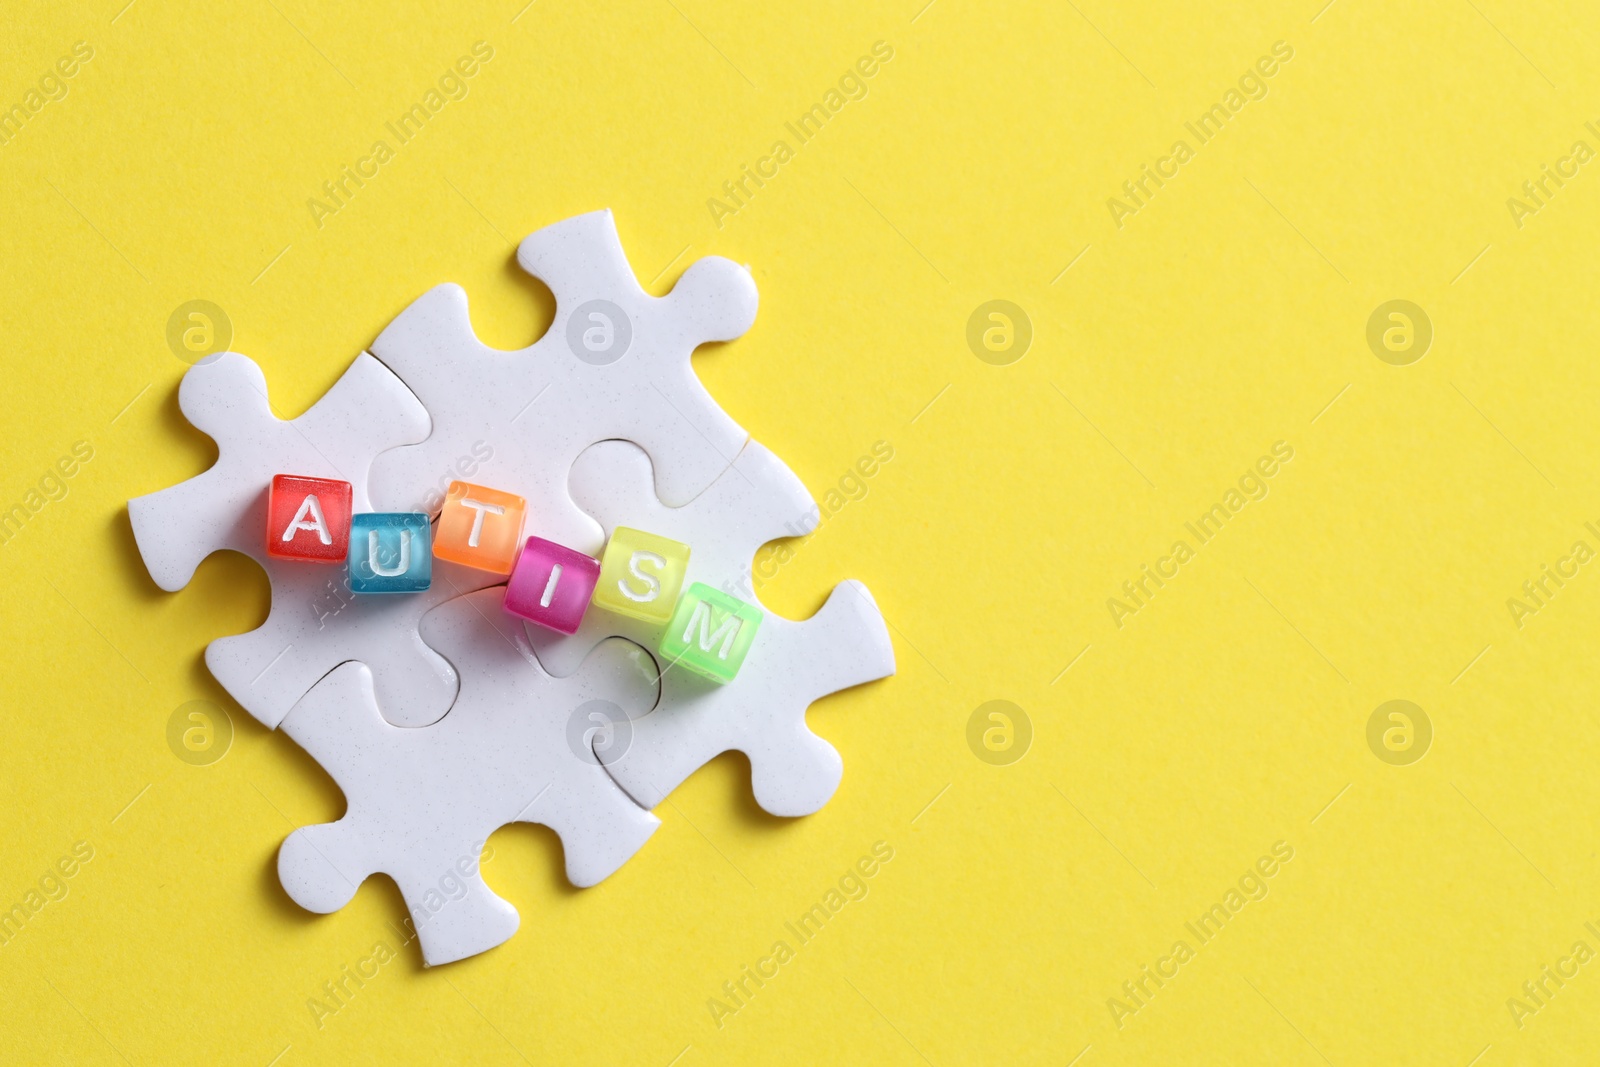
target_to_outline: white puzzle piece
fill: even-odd
[[[432,416],[432,432],[423,443],[383,454],[373,465],[369,486],[379,509],[436,511],[449,481],[458,477],[522,496],[527,500],[532,534],[593,554],[604,543],[597,525],[573,504],[567,492],[567,473],[581,451],[597,441],[622,437],[638,442],[655,460],[656,490],[662,500],[683,505],[707,487],[732,462],[749,435],[713,401],[692,370],[690,354],[704,342],[736,339],[753,324],[759,298],[749,271],[719,256],[693,262],[666,297],[652,297],[641,289],[626,258],[610,211],[598,211],[557,222],[525,238],[518,250],[519,264],[550,287],[557,301],[554,322],[542,339],[520,352],[494,350],[480,342],[470,322],[466,294],[458,285],[442,284],[417,299],[384,330],[370,349],[412,389]],[[457,472],[469,467],[479,472],[469,478]]]
[[[432,583],[427,591],[403,594],[354,594],[349,587],[347,568],[266,559],[272,588],[272,609],[266,621],[254,631],[212,640],[204,656],[212,675],[249,713],[268,726],[277,724],[313,685],[337,665],[354,659],[374,667],[374,691],[387,719],[398,727],[419,727],[434,723],[448,711],[457,693],[458,678],[450,663],[422,640],[417,627],[426,612],[450,599],[504,581],[504,577],[435,558],[432,562]]]
[[[314,912],[339,910],[371,873],[386,872],[400,885],[429,965],[467,957],[505,941],[518,926],[517,912],[482,881],[478,856],[487,837],[507,822],[542,822],[561,835],[569,881],[593,886],[631,857],[660,823],[649,810],[705,762],[730,749],[748,755],[756,801],[774,815],[808,815],[832,797],[843,773],[840,755],[806,726],[806,708],[824,695],[894,673],[894,655],[882,616],[862,583],[843,581],[813,618],[796,623],[764,611],[753,591],[753,555],[768,540],[811,533],[819,515],[802,482],[716,405],[691,369],[696,346],[741,335],[753,324],[759,299],[749,271],[717,256],[693,262],[666,298],[645,294],[628,264],[609,211],[559,221],[522,241],[518,262],[555,293],[555,324],[530,348],[503,352],[485,347],[472,330],[463,289],[442,284],[414,301],[308,412],[289,422],[272,415],[262,372],[248,357],[226,352],[188,370],[178,394],[184,416],[218,443],[218,462],[187,482],[128,502],[135,537],[153,580],[169,592],[182,588],[210,552],[233,549],[260,561],[272,582],[272,613],[257,630],[212,641],[205,658],[215,677],[256,718],[289,734],[337,780],[349,804],[344,818],[293,832],[279,849],[279,877],[292,898]],[[525,497],[529,532],[597,556],[615,525],[628,525],[689,544],[688,583],[703,582],[761,608],[764,620],[737,678],[723,686],[654,659],[662,628],[591,607],[579,632],[568,638],[504,614],[502,577],[437,560],[426,593],[359,596],[350,591],[345,567],[271,559],[264,544],[268,484],[275,473],[340,479],[351,483],[353,511],[437,511],[449,481],[459,478]]]
[[[501,603],[503,589],[494,587],[450,601],[423,618],[421,636],[454,663],[463,677],[459,699],[444,720],[423,729],[398,728],[385,721],[373,696],[371,671],[359,663],[344,664],[311,690],[283,722],[283,729],[325,768],[345,793],[349,810],[338,822],[298,829],[285,840],[278,857],[279,876],[288,895],[308,910],[325,913],[340,909],[370,874],[384,872],[396,881],[414,919],[426,964],[439,965],[484,951],[508,939],[519,925],[516,910],[484,884],[477,866],[483,843],[500,826],[519,821],[548,825],[561,836],[569,881],[580,887],[598,883],[631,857],[660,824],[656,817],[630,800],[596,762],[581,757],[568,740],[571,717],[592,701],[607,701],[628,714],[639,714],[656,700],[654,668],[641,650],[618,640],[604,645],[571,678],[557,679],[544,672]]]
[[[265,503],[270,478],[279,473],[345,480],[353,485],[353,510],[370,512],[365,485],[371,460],[382,451],[427,437],[429,414],[397,377],[370,355],[362,354],[317,403],[295,420],[281,420],[271,411],[265,377],[253,359],[226,351],[202,361],[186,371],[179,392],[179,405],[187,421],[216,441],[219,456],[213,467],[173,487],[129,500],[128,509],[141,554],[155,583],[167,592],[183,589],[204,557],[228,548],[261,560],[265,555]]]
[[[724,751],[741,750],[751,763],[753,792],[759,804],[772,814],[792,816],[814,813],[834,794],[843,772],[838,751],[811,731],[804,720],[807,706],[829,693],[894,674],[894,655],[885,624],[867,588],[856,580],[841,583],[814,617],[798,623],[767,612],[754,594],[751,571],[756,550],[769,540],[811,532],[819,514],[803,485],[774,454],[752,439],[729,468],[706,491],[682,507],[667,507],[652,490],[650,457],[628,441],[606,441],[587,450],[572,469],[572,498],[610,532],[621,524],[687,543],[692,548],[684,587],[699,581],[759,607],[765,616],[741,670],[732,682],[722,686],[666,663],[657,709],[632,724],[632,742],[596,752],[620,786],[644,807],[653,808],[700,766]],[[592,605],[577,633],[568,637],[534,625],[526,628],[544,667],[559,675],[573,671],[599,640],[621,635],[654,652],[664,626],[621,616]]]
[[[271,477],[281,473],[350,481],[354,512],[370,511],[366,488],[368,467],[380,451],[427,436],[428,414],[399,379],[372,356],[362,354],[316,405],[294,420],[279,420],[270,409],[265,378],[255,362],[231,351],[199,363],[186,372],[178,395],[184,417],[218,444],[218,460],[210,469],[176,486],[130,500],[128,507],[138,547],[157,586],[172,592],[187,585],[200,561],[216,550],[236,550],[258,561],[267,572],[272,589],[271,614],[258,630],[216,640],[207,648],[206,661],[214,676],[245,709],[271,729],[319,678],[345,660],[360,659],[374,667],[385,709],[402,725],[424,725],[447,712],[458,686],[454,669],[416,636],[416,623],[432,604],[503,579],[464,568],[438,568],[433,590],[410,597],[353,596],[345,583],[345,566],[273,559],[265,553],[267,495]]]

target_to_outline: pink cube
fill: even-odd
[[[503,603],[505,610],[545,627],[566,634],[576,633],[583,618],[598,580],[601,564],[599,560],[552,542],[536,537],[528,537],[510,576]]]

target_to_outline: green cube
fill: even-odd
[[[693,583],[681,597],[662,637],[659,650],[665,658],[697,674],[722,684],[733,680],[740,668],[760,626],[762,614],[758,608],[701,583]]]

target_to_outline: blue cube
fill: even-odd
[[[352,590],[359,594],[420,592],[428,589],[431,582],[431,542],[429,517],[422,513],[363,513],[352,516],[348,560],[349,581]]]

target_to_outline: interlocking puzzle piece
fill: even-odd
[[[295,420],[280,420],[271,412],[264,375],[250,358],[228,351],[189,368],[179,389],[179,404],[187,420],[217,441],[218,460],[210,469],[176,486],[128,501],[129,513],[139,550],[155,583],[169,592],[183,588],[205,556],[220,550],[239,551],[263,564],[272,586],[272,612],[258,630],[213,641],[205,652],[208,668],[229,693],[261,723],[274,728],[315,682],[345,660],[360,659],[374,667],[382,706],[398,725],[424,725],[444,715],[456,695],[455,670],[416,636],[417,621],[434,604],[499,580],[491,574],[441,567],[430,592],[407,598],[351,597],[346,577],[325,568],[271,559],[263,547],[270,479],[281,471],[350,482],[354,509],[369,512],[366,474],[374,456],[386,449],[427,437],[429,416],[405,385],[376,359],[363,353],[317,403]]]
[[[510,575],[521,549],[526,503],[520,496],[457,480],[449,483],[445,500],[442,506],[433,549],[437,557],[500,575]]]
[[[352,522],[348,566],[350,588],[357,594],[417,593],[430,588],[432,571],[431,529],[428,517],[421,513],[364,513],[355,516]]]
[[[432,566],[432,582],[427,591],[397,596],[355,595],[348,571],[291,564],[268,566],[272,587],[272,609],[262,627],[246,633],[216,639],[207,647],[205,657],[210,672],[235,700],[262,723],[275,728],[294,705],[331,669],[353,659],[372,665],[379,704],[388,720],[400,727],[421,727],[437,721],[448,711],[457,693],[457,673],[448,661],[424,642],[417,630],[422,617],[439,604],[503,579],[498,576],[435,559]]]
[[[271,410],[264,376],[255,362],[242,354],[223,352],[188,369],[179,390],[179,405],[187,420],[218,443],[218,459],[210,469],[176,486],[130,500],[128,507],[139,549],[156,584],[168,592],[183,589],[202,560],[213,552],[230,548],[264,561],[262,533],[267,528],[265,506],[273,476],[286,470],[305,477],[335,479],[351,484],[354,511],[368,511],[367,472],[373,457],[386,450],[427,437],[429,414],[395,375],[372,357],[363,353],[317,403],[295,420],[280,420]]]
[[[556,632],[567,634],[575,633],[585,616],[600,570],[600,562],[592,557],[538,537],[529,537],[508,583],[504,604],[507,611]]]
[[[721,686],[674,666],[662,672],[662,696],[654,711],[632,723],[632,745],[596,752],[618,784],[643,806],[652,808],[704,763],[727,750],[741,750],[751,762],[753,791],[760,806],[773,814],[791,816],[814,813],[833,795],[843,773],[838,751],[811,731],[804,720],[808,705],[830,693],[895,673],[893,649],[882,617],[864,584],[840,582],[817,615],[799,623],[765,611],[758,641],[735,679]],[[650,457],[626,441],[606,441],[585,451],[571,471],[572,498],[610,531],[623,522],[693,546],[686,577],[754,603],[752,568],[755,551],[768,540],[809,533],[820,516],[805,486],[772,452],[751,439],[728,470],[700,495],[683,507],[668,507],[653,493]],[[646,648],[659,648],[663,625],[602,612],[590,612],[575,635],[568,637],[528,627],[528,634],[545,668],[560,676],[574,671],[595,644],[611,636],[623,636]]]
[[[442,284],[417,299],[382,332],[370,350],[414,390],[433,418],[433,431],[422,444],[394,449],[373,463],[369,485],[376,505],[393,510],[437,511],[439,480],[461,457],[491,455],[478,466],[482,480],[524,498],[541,536],[595,556],[605,541],[601,531],[567,495],[567,474],[582,449],[603,439],[625,438],[636,442],[654,457],[657,495],[671,504],[685,504],[712,483],[735,457],[749,436],[708,394],[691,368],[690,355],[699,344],[736,338],[752,325],[759,300],[749,271],[721,257],[705,257],[691,264],[668,295],[659,299],[642,291],[626,258],[609,210],[561,220],[530,235],[518,247],[519,264],[550,287],[556,299],[556,318],[547,334],[524,351],[500,351],[484,346],[472,329],[465,292],[458,285]]]
[[[332,564],[344,562],[347,551],[352,509],[353,488],[348,481],[277,474],[270,481],[265,547],[268,555],[277,558]]]
[[[648,708],[656,696],[655,671],[644,651],[620,641],[602,647],[571,677],[557,680],[541,669],[514,619],[502,613],[501,589],[487,589],[448,602],[423,618],[421,636],[458,666],[463,682],[458,700],[444,720],[423,729],[394,728],[379,712],[368,667],[354,662],[341,666],[311,690],[283,722],[283,729],[325,768],[345,793],[348,811],[338,822],[301,828],[286,838],[278,857],[279,876],[288,895],[308,910],[325,913],[341,909],[370,874],[382,872],[394,878],[413,916],[426,964],[442,964],[484,951],[508,939],[519,925],[517,911],[485,885],[477,866],[482,843],[498,828],[514,821],[547,824],[562,837],[568,878],[575,886],[593,886],[619,868],[653,833],[660,821],[626,796],[572,736],[569,724],[596,700],[630,715]]]

